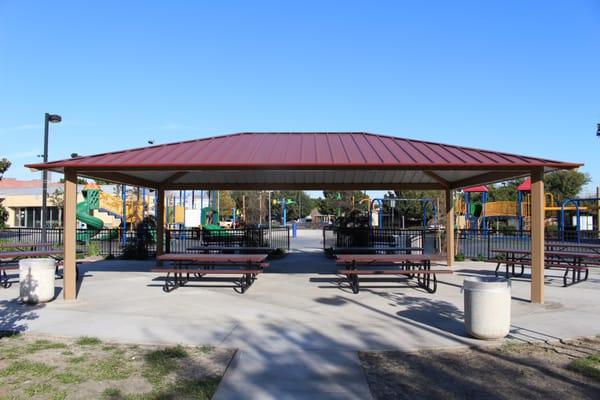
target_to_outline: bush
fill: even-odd
[[[87,247],[87,255],[91,257],[94,257],[100,255],[100,245],[99,247],[98,243],[92,242],[90,242]]]
[[[457,253],[455,256],[455,261],[464,261],[465,259],[465,255],[462,253]]]
[[[144,260],[149,257],[149,253],[148,246],[155,243],[155,236],[152,232],[156,232],[156,219],[152,216],[146,216],[135,228],[136,233],[135,238],[128,240],[123,252],[122,259],[129,259]]]

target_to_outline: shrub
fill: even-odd
[[[455,256],[455,261],[464,261],[465,259],[465,255],[462,253],[457,253]]]
[[[153,232],[156,232],[156,219],[152,216],[146,216],[135,228],[136,233],[135,238],[128,240],[124,249],[122,258],[127,259],[132,259],[143,260],[148,258],[149,255],[148,246],[155,243],[155,237]]]

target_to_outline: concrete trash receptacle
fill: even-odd
[[[22,302],[34,304],[40,302],[46,302],[52,300],[55,294],[55,273],[56,261],[51,258],[31,258],[29,259],[23,259],[19,261],[20,298]]]
[[[497,339],[505,337],[509,332],[510,328],[511,314],[511,285],[510,280],[504,278],[486,277],[470,277],[465,279],[463,284],[464,294],[464,309],[465,327],[470,336],[480,339]]]

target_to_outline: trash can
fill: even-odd
[[[511,285],[510,280],[504,278],[488,277],[470,277],[465,279],[463,284],[464,294],[464,311],[465,327],[470,336],[480,339],[497,339],[505,337],[509,332],[510,328],[511,312]]]
[[[40,302],[46,302],[52,300],[55,294],[55,275],[56,261],[51,258],[31,258],[29,259],[23,259],[19,261],[20,298],[22,302],[33,304]]]

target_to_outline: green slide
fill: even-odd
[[[77,219],[87,225],[87,231],[78,233],[76,237],[77,241],[87,242],[101,230],[104,226],[104,222],[100,219],[89,214],[89,207],[87,201],[84,201],[77,204],[76,211],[76,215]]]
[[[76,235],[76,240],[80,242],[89,242],[91,238],[97,235],[100,230],[104,227],[104,222],[100,219],[91,215],[91,211],[99,207],[99,190],[95,189],[85,189],[81,191],[85,200],[77,204],[76,209],[76,218],[87,225],[87,229],[85,232],[81,232]]]

